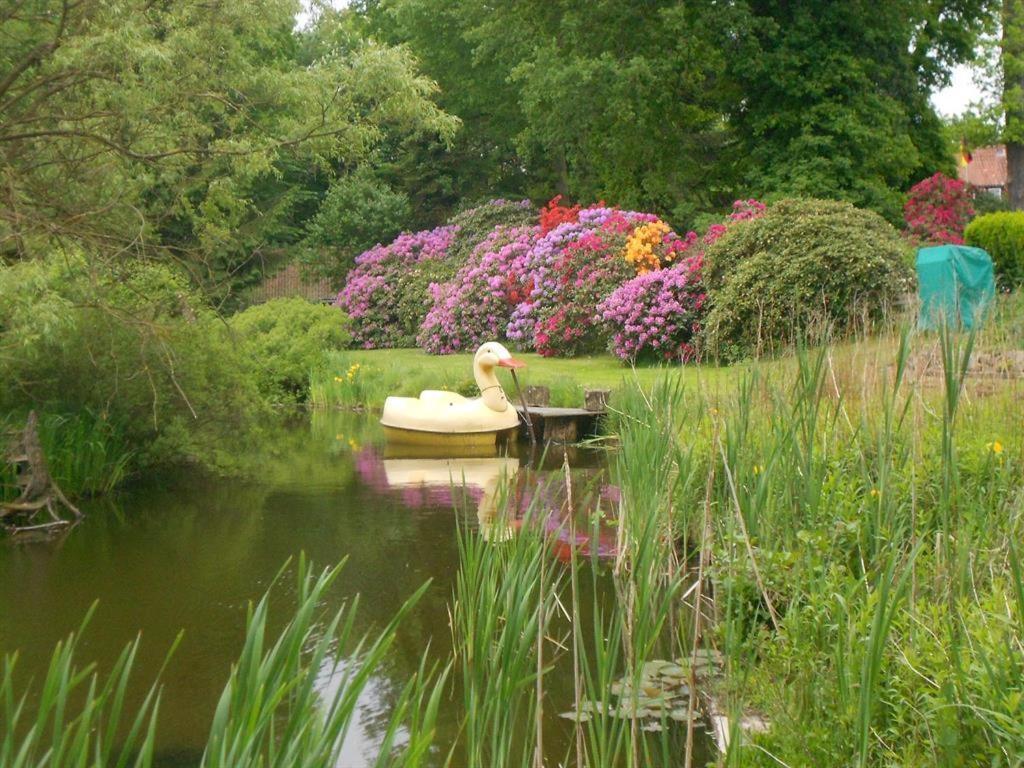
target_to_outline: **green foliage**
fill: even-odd
[[[329,278],[340,285],[351,268],[356,255],[376,244],[390,241],[399,233],[410,217],[410,204],[406,193],[396,191],[369,172],[358,172],[334,179],[316,213],[306,226],[306,243],[314,248],[315,256],[306,259],[318,274]]]
[[[4,249],[22,256],[44,252],[53,237],[71,238],[99,252],[114,248],[150,255],[171,253],[188,262],[193,274],[211,289],[235,288],[247,279],[259,248],[297,243],[334,177],[372,161],[385,143],[403,137],[427,135],[446,141],[458,123],[433,105],[434,84],[418,73],[410,53],[356,38],[310,43],[317,31],[296,32],[294,19],[301,6],[294,0],[230,0],[212,5],[194,0],[158,5],[141,0],[87,1],[34,0],[22,12],[0,15],[0,37],[7,41],[0,56],[0,70],[10,74],[0,85],[0,184],[8,191],[0,208],[0,234]]]
[[[977,191],[972,199],[972,206],[976,216],[980,216],[992,213],[1001,212],[1011,210],[1008,201],[1003,197],[997,197],[982,191]]]
[[[239,348],[226,325],[199,301],[182,275],[163,265],[135,261],[123,266],[93,266],[80,254],[58,252],[49,258],[0,268],[0,372],[9,385],[0,392],[0,409],[22,414],[32,407],[44,413],[79,414],[86,411],[109,426],[143,466],[154,462],[192,460],[221,467],[231,465],[228,436],[241,439],[263,407],[249,358]]]
[[[200,765],[207,768],[271,765],[338,765],[347,734],[360,712],[359,705],[395,640],[397,629],[427,588],[425,583],[377,633],[359,637],[355,629],[358,600],[322,617],[321,607],[342,566],[318,572],[303,559],[298,562],[295,597],[283,627],[275,636],[269,636],[270,590],[249,608],[242,647],[221,695]],[[94,664],[80,665],[82,631],[89,620],[88,615],[80,630],[56,646],[41,685],[25,687],[16,674],[17,655],[4,656],[0,677],[0,764],[6,768],[29,768],[33,766],[108,768],[147,768],[153,764],[159,711],[160,690],[155,682],[131,712],[130,679],[139,651],[139,638],[126,646],[110,669],[100,672]],[[446,675],[427,665],[425,654],[415,674],[389,700],[392,709],[384,719],[377,765],[397,768],[421,766],[432,749]],[[359,657],[350,667],[338,656],[339,651]]]
[[[783,3],[656,2],[640,5],[612,1],[491,4],[477,0],[453,4],[440,0],[399,0],[358,6],[364,27],[381,39],[407,44],[441,86],[440,105],[465,121],[449,156],[436,152],[436,142],[416,143],[396,171],[413,197],[421,189],[432,190],[424,204],[486,194],[527,194],[539,200],[557,193],[655,212],[677,224],[689,222],[696,212],[718,210],[737,196],[771,199],[789,195],[838,197],[881,212],[894,223],[900,220],[901,194],[913,181],[953,167],[939,120],[929,101],[930,92],[947,82],[952,64],[972,59],[977,37],[990,26],[996,0],[898,1],[879,7],[845,3],[818,5]]]
[[[999,278],[1007,287],[1014,287],[1024,283],[1024,212],[996,212],[976,217],[965,229],[965,240],[968,245],[979,247],[987,251],[992,258]]]
[[[230,768],[253,765],[335,765],[339,763],[346,735],[359,712],[358,703],[395,640],[397,628],[426,591],[427,583],[414,593],[376,636],[359,637],[354,627],[358,601],[321,618],[321,605],[342,566],[317,573],[304,559],[299,562],[297,577],[297,603],[288,621],[276,638],[268,638],[269,592],[248,613],[244,644],[219,700],[201,764],[202,768]],[[424,660],[418,671],[399,692],[387,719],[378,765],[417,766],[430,749],[445,676],[433,680]],[[350,670],[338,653],[358,651],[358,661]],[[403,729],[407,737],[403,744],[398,739]]]
[[[816,200],[785,200],[769,207],[763,217],[733,225],[706,253],[704,276],[711,306],[705,325],[710,351],[725,358],[759,351],[790,342],[815,325],[828,325],[835,333],[847,330],[857,315],[877,317],[910,289],[912,277],[908,249],[896,230],[876,213],[858,209],[848,203]]]
[[[906,0],[878,5],[850,3],[794,4],[771,0],[751,4],[729,61],[729,72],[743,95],[727,107],[738,138],[736,161],[741,163],[745,194],[768,199],[789,196],[840,198],[881,213],[894,224],[901,220],[901,193],[913,182],[940,170],[952,173],[953,163],[943,139],[942,127],[928,100],[933,88],[947,81],[950,64],[973,56],[973,42],[983,29],[993,6],[992,0],[976,0],[930,3]]]
[[[55,647],[40,688],[30,694],[21,692],[21,682],[16,676],[17,654],[5,655],[0,673],[0,765],[11,768],[37,766],[105,768],[110,765],[145,768],[153,762],[160,689],[154,684],[132,713],[126,705],[126,694],[141,638],[127,644],[110,669],[101,674],[95,664],[81,664],[76,657],[80,654],[81,635],[92,614],[91,610],[77,632],[71,634]]]
[[[231,318],[229,322],[231,328],[240,337],[242,353],[251,359],[257,378],[257,384],[263,396],[274,402],[301,402],[307,399],[310,374],[321,362],[324,352],[343,349],[350,340],[347,317],[335,307],[313,304],[301,298],[281,298],[251,307]]]

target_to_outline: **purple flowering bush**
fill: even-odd
[[[611,334],[611,351],[622,359],[634,360],[643,356],[688,361],[694,357],[693,341],[700,330],[700,320],[706,297],[700,282],[701,253],[697,253],[666,268],[639,275],[621,285],[598,306],[598,313]]]
[[[504,337],[514,303],[523,289],[512,276],[512,265],[530,250],[536,238],[537,227],[507,227],[498,225],[474,250],[469,260],[449,282],[430,285],[433,303],[424,320],[418,336],[418,346],[433,354],[447,354],[473,348],[488,340]]]
[[[458,230],[453,226],[444,226],[431,230],[402,234],[388,245],[378,245],[357,257],[355,265],[334,305],[347,313],[352,321],[353,345],[367,349],[411,346],[430,304],[429,283],[443,280],[452,268],[448,258],[448,250]]]
[[[498,227],[530,225],[536,218],[536,213],[529,201],[510,201],[498,199],[457,214],[448,225],[415,233],[404,233],[387,245],[379,245],[359,255],[334,305],[345,311],[353,321],[353,346],[365,348],[389,348],[415,345],[428,315],[439,301],[439,297],[448,291],[458,270],[466,264],[478,245]]]

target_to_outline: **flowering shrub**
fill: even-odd
[[[963,244],[964,229],[974,212],[965,182],[947,177],[940,172],[920,182],[911,188],[908,199],[904,206],[904,217],[908,235],[915,244],[938,244],[942,243]]]
[[[454,269],[448,258],[448,250],[458,229],[453,226],[443,226],[432,230],[402,234],[387,246],[378,245],[360,255],[335,303],[348,314],[352,321],[353,345],[364,348],[385,348],[411,345],[430,304],[429,283],[447,278]]]
[[[614,329],[611,340],[612,352],[622,359],[635,359],[646,354],[671,359],[690,360],[694,353],[692,341],[700,329],[700,314],[705,301],[705,295],[700,281],[701,253],[682,258],[671,267],[643,273],[624,283],[598,305],[598,312],[604,322]]]
[[[573,223],[578,221],[580,209],[578,204],[571,207],[561,206],[562,195],[558,195],[550,200],[540,213],[540,226],[541,234],[545,235],[562,223]]]
[[[449,256],[460,267],[468,261],[477,247],[492,234],[496,227],[529,227],[536,224],[537,212],[529,200],[510,201],[503,199],[495,199],[459,213],[450,220],[449,224],[459,228],[448,250]]]
[[[488,340],[503,337],[510,319],[513,305],[524,298],[530,290],[512,270],[512,265],[530,249],[537,236],[537,227],[508,227],[498,226],[474,250],[469,260],[448,283],[435,284],[430,287],[433,303],[423,322],[417,340],[420,347],[433,354],[445,354],[470,349]]]
[[[514,307],[506,333],[507,337],[525,347],[533,347],[544,356],[571,355],[595,351],[605,346],[607,330],[598,321],[596,305],[623,282],[636,274],[636,268],[625,259],[625,250],[630,234],[639,226],[659,221],[654,215],[597,206],[579,210],[576,222],[564,222],[540,237],[531,249],[512,264],[512,274],[529,277],[529,293]],[[661,248],[667,256],[678,238],[668,233]]]
[[[702,278],[704,250],[724,235],[734,223],[760,218],[767,208],[762,202],[751,199],[734,201],[732,212],[723,223],[712,224],[701,239],[691,230],[683,240],[668,231],[661,221],[642,225],[635,230],[627,247],[627,259],[640,265],[638,276],[621,285],[598,306],[598,313],[611,336],[611,351],[624,360],[647,356],[689,360],[695,355],[693,342],[700,330],[706,299]],[[645,250],[648,243],[657,243],[653,233],[661,233],[663,250],[656,257]],[[641,241],[633,246],[633,252],[643,254],[631,258],[630,247],[636,240]]]
[[[471,349],[489,339],[502,337],[547,356],[584,354],[608,347],[623,359],[646,355],[686,359],[693,355],[692,339],[699,328],[705,297],[701,287],[702,253],[736,222],[759,218],[766,208],[756,200],[737,201],[725,223],[713,225],[701,239],[692,231],[682,238],[655,215],[598,205],[566,207],[557,196],[536,217],[528,202],[493,201],[457,215],[448,227],[402,236],[388,246],[379,246],[361,255],[337,303],[353,318],[355,343],[366,348],[408,345],[413,339],[428,352],[442,354]]]

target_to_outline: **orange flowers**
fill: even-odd
[[[663,244],[665,238],[671,231],[667,224],[661,221],[656,221],[638,226],[630,235],[627,241],[624,255],[626,260],[636,268],[638,274],[644,274],[661,268],[661,258],[656,250]],[[671,251],[665,260],[671,260]]]

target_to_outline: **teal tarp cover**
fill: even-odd
[[[981,323],[995,292],[994,272],[991,257],[984,249],[955,245],[941,245],[918,250],[916,264],[921,302],[920,329],[933,330],[942,325],[944,319],[969,329]]]

